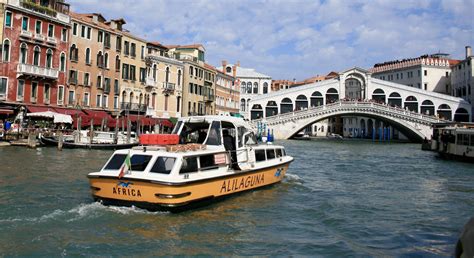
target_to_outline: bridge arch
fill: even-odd
[[[378,102],[385,103],[386,103],[386,96],[384,90],[378,88],[374,90],[372,94],[372,99]]]
[[[313,92],[310,99],[311,103],[311,107],[315,107],[323,105],[324,101],[324,99],[322,95],[319,91],[314,91],[316,92]]]
[[[280,110],[281,114],[290,113],[288,112],[293,112],[293,103],[291,99],[289,98],[285,98],[281,101],[280,106]]]
[[[265,117],[269,117],[271,116],[278,115],[278,106],[276,102],[274,101],[268,101],[265,110]]]
[[[404,108],[413,112],[418,112],[418,101],[416,97],[413,96],[409,96],[405,99]]]
[[[324,104],[328,104],[333,103],[339,100],[339,94],[337,90],[338,89],[333,88],[329,88],[326,92],[326,103]]]
[[[402,99],[401,95],[397,92],[393,92],[389,95],[388,100],[388,104],[395,107],[402,107]]]
[[[252,106],[251,113],[251,119],[258,119],[263,118],[263,109],[261,105],[259,104],[255,104]]]
[[[306,96],[304,95],[298,95],[295,101],[295,109],[298,110],[303,110],[308,108],[308,101]]]
[[[435,113],[435,108],[433,102],[430,100],[424,100],[421,105],[420,109],[420,113],[426,115],[434,115]]]
[[[450,106],[446,104],[441,104],[438,108],[437,113],[438,117],[442,119],[451,120],[452,120],[452,111]]]
[[[466,109],[462,108],[458,108],[455,112],[454,119],[454,121],[459,122],[469,122],[469,113]]]

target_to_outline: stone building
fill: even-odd
[[[234,66],[232,75],[230,75],[221,70],[216,70],[217,73],[216,78],[216,115],[234,115],[239,113],[239,109],[240,91],[238,84],[235,83],[235,74],[236,70]]]
[[[472,53],[472,49],[470,46],[466,46],[466,50],[465,59],[456,64],[451,66],[451,76],[452,94],[453,96],[462,98],[472,104],[474,103],[474,94],[473,89],[474,85],[474,72],[473,61],[474,57]]]

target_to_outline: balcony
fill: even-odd
[[[204,95],[204,101],[207,102],[213,102],[215,98],[215,96],[210,94],[206,95]]]
[[[65,23],[70,23],[69,8],[69,4],[65,3],[61,1],[50,0],[48,4],[44,5],[42,4],[38,4],[30,0],[8,0],[8,4],[26,9],[32,12],[51,17]]]
[[[147,111],[147,106],[144,104],[135,103],[125,102],[121,102],[120,105],[122,110],[134,111],[145,112]]]
[[[35,40],[40,41],[44,41],[45,39],[45,37],[43,35],[39,34],[35,34],[34,37]]]
[[[162,88],[164,93],[172,93],[175,89],[175,83],[163,82],[163,84]]]
[[[47,43],[56,44],[57,44],[57,42],[56,38],[52,37],[47,37]]]
[[[17,70],[18,76],[18,77],[23,75],[28,76],[44,78],[50,79],[57,80],[58,78],[59,71],[56,69],[54,69],[42,67],[26,64],[18,64]]]
[[[31,38],[33,36],[32,32],[23,30],[21,30],[20,35],[22,37],[26,37]]]
[[[148,88],[146,87],[151,87],[152,89],[157,87],[157,83],[154,79],[153,77],[148,77],[147,76],[146,81],[145,87]]]

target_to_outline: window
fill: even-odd
[[[86,48],[85,56],[86,60],[85,59],[87,65],[88,63],[90,66],[91,62],[91,53],[90,48]]]
[[[125,154],[115,154],[110,160],[104,168],[104,170],[117,170],[121,168],[123,163],[124,163],[125,159],[128,156]]]
[[[255,150],[256,161],[258,162],[263,161],[267,160],[266,159],[265,152],[265,150]]]
[[[108,57],[108,53],[105,53],[104,58],[104,66],[105,68],[109,68]]]
[[[116,51],[120,51],[119,52],[121,51],[122,39],[121,37],[117,37],[116,42]]]
[[[110,34],[106,32],[104,32],[104,47],[109,48],[110,48],[111,44],[110,43]]]
[[[130,170],[135,171],[144,171],[149,163],[153,156],[149,155],[140,155],[136,154],[138,155],[133,155],[130,160],[131,165]]]
[[[87,92],[85,92],[83,98],[83,105],[85,106],[89,106],[90,96],[89,98],[89,93]]]
[[[99,51],[97,55],[97,65],[99,68],[103,68],[104,66],[104,59],[103,55],[101,51]]]
[[[59,105],[62,105],[63,104],[64,96],[64,86],[59,86],[58,89],[58,99],[57,101]]]
[[[104,78],[104,91],[106,92],[110,92],[110,78]]]
[[[187,158],[183,158],[182,166],[180,170],[180,174],[187,173],[191,173],[196,172],[198,171],[197,158],[195,157],[185,157]]]
[[[421,75],[421,70],[417,70],[417,74],[419,78]]]
[[[65,28],[63,28],[61,32],[61,41],[66,42],[67,42],[67,29]]]
[[[267,94],[268,92],[268,83],[266,82],[264,82],[263,87],[263,94]]]
[[[122,79],[126,79],[127,81],[129,78],[129,65],[127,64],[123,64],[122,73]]]
[[[61,53],[60,58],[60,71],[63,72],[65,71],[66,62],[66,58],[64,53]]]
[[[52,64],[53,52],[51,49],[48,49],[46,53],[46,67],[48,68],[52,68]]]
[[[146,80],[146,68],[140,68],[140,82],[145,82]]]
[[[39,35],[40,33],[41,35],[42,27],[42,22],[39,20],[37,20],[35,24],[35,33]]]
[[[427,70],[424,70],[424,76],[427,76]]]
[[[69,91],[68,98],[68,104],[74,104],[74,91],[70,90],[72,91]]]
[[[22,80],[18,80],[17,91],[17,98],[16,96],[17,101],[23,101],[24,99],[24,86],[25,82]]]
[[[283,156],[282,149],[276,149],[276,155],[277,159],[278,157],[282,157]]]
[[[0,79],[0,98],[5,98],[7,93],[7,78],[3,77],[1,78]]]
[[[130,75],[130,80],[135,81],[136,79],[136,72],[135,67],[134,65],[130,65],[130,72],[129,77]]]
[[[267,158],[268,160],[276,158],[275,157],[275,153],[274,149],[268,149],[266,150]]]
[[[29,24],[29,18],[27,17],[23,17],[22,20],[22,30],[24,31],[28,31],[29,26],[28,22]]]
[[[129,47],[129,43],[128,41],[124,41],[124,55],[127,55],[128,56],[130,51]]]
[[[40,55],[40,51],[41,51],[39,47],[37,45],[34,49],[33,61],[33,65],[38,66],[39,66]]]
[[[44,87],[44,102],[48,104],[49,104],[50,100],[50,86],[49,84],[45,84]]]
[[[181,84],[181,70],[178,70],[178,72],[177,85],[180,86]]]
[[[136,45],[135,43],[131,43],[131,52],[130,50],[131,54],[130,52],[131,57],[135,57],[136,55]]]
[[[36,102],[38,87],[38,83],[36,82],[32,82],[31,91],[31,100],[32,102]]]
[[[103,98],[102,104],[104,108],[108,108],[108,95],[104,95],[102,96]]]
[[[73,35],[77,36],[77,32],[78,24],[77,23],[73,23]]]
[[[100,94],[97,94],[96,97],[96,107],[101,107],[101,102],[102,98]]]
[[[158,157],[150,170],[150,172],[155,173],[166,174],[170,174],[170,173],[174,166],[176,158],[166,157]]]
[[[54,26],[53,24],[49,24],[48,27],[48,37],[53,38],[54,36]]]
[[[102,87],[102,78],[99,74],[97,77],[97,88],[101,89]]]
[[[114,82],[114,93],[117,94],[119,93],[119,83],[117,79],[115,79]]]
[[[114,96],[114,109],[118,109],[119,96],[118,98],[118,96]]]
[[[10,27],[11,29],[12,25],[12,13],[8,11],[6,11],[5,16],[5,27]]]
[[[103,42],[103,32],[102,31],[98,31],[98,42]]]
[[[206,142],[207,145],[221,145],[221,125],[219,121],[213,121],[209,132],[208,138]]]
[[[90,86],[90,74],[88,73],[84,73],[84,80],[83,82],[84,86]]]
[[[141,48],[141,59],[145,59],[145,48],[143,45]]]
[[[424,90],[427,90],[428,84],[429,83],[424,83]]]
[[[4,62],[8,62],[10,58],[10,41],[7,39],[5,39],[3,43],[2,51],[3,55],[2,54],[2,59]]]

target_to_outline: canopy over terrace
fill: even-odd
[[[54,123],[66,123],[71,124],[72,122],[72,117],[69,115],[62,114],[51,111],[45,111],[43,112],[39,112],[27,113],[28,118],[29,117],[46,118],[52,118]]]

